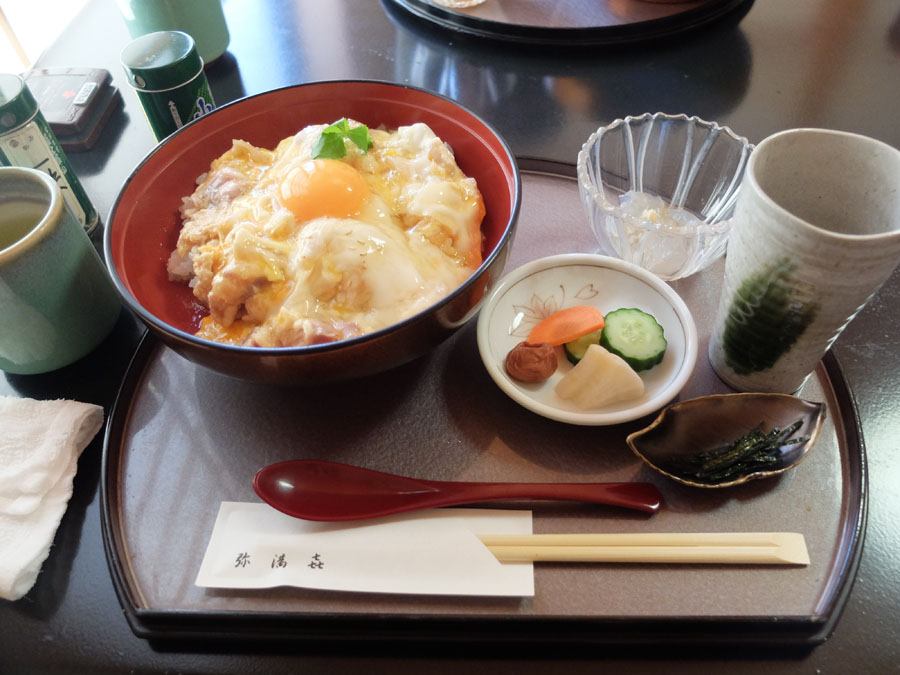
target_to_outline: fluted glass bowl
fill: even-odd
[[[733,210],[745,168],[753,145],[727,127],[692,116],[645,113],[641,116],[618,119],[594,132],[582,146],[577,162],[579,188],[590,226],[598,241],[601,253],[623,259],[641,266],[665,280],[673,280],[696,273],[711,264],[725,252]]]

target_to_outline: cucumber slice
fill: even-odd
[[[622,308],[606,314],[606,322],[601,334],[600,344],[612,353],[621,357],[637,372],[649,369],[662,362],[667,346],[663,328],[652,315],[635,308]]]
[[[602,329],[588,334],[564,344],[564,348],[565,354],[569,362],[576,365],[583,357],[588,348],[592,344],[599,344],[601,337]]]

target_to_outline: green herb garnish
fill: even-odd
[[[686,457],[673,459],[661,466],[666,471],[675,475],[698,482],[712,484],[726,482],[757,471],[777,469],[781,459],[780,455],[782,447],[796,445],[808,441],[810,437],[790,438],[802,425],[802,420],[798,420],[783,429],[776,427],[767,433],[762,430],[762,423],[743,436],[725,446]]]
[[[346,154],[346,148],[345,139],[349,139],[365,154],[373,144],[367,126],[363,125],[351,128],[347,118],[342,118],[324,129],[322,133],[313,146],[311,153],[312,158],[335,159],[343,158]]]

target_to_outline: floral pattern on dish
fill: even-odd
[[[529,304],[512,304],[513,316],[510,326],[509,334],[516,337],[527,338],[534,326],[557,311],[568,306],[567,300],[570,296],[564,284],[560,284],[558,293],[551,294],[543,298],[535,293],[531,298]],[[591,300],[599,295],[599,291],[591,281],[582,285],[571,297],[576,300],[581,301]]]

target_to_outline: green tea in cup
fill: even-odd
[[[37,170],[18,167],[0,167],[0,315],[0,369],[12,374],[32,374],[52,371],[76,361],[94,349],[109,334],[119,314],[120,302],[98,253],[78,221],[66,207],[58,186],[52,178]]]
[[[40,203],[28,200],[8,202],[3,203],[2,226],[0,230],[0,250],[11,246],[28,235],[40,221],[44,214],[46,207]]]

